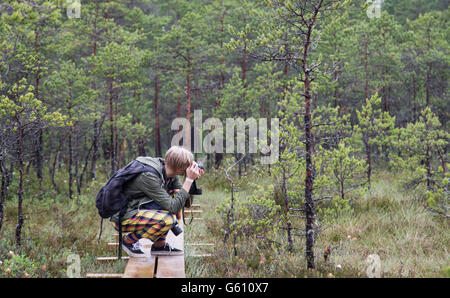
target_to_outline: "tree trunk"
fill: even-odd
[[[43,129],[39,127],[38,132],[37,141],[35,153],[35,164],[36,174],[39,181],[39,189],[42,182],[43,174],[43,157],[42,153],[43,147]]]
[[[93,123],[94,138],[93,141],[93,151],[92,155],[90,175],[90,179],[96,179],[96,166],[98,154],[98,139],[100,130],[98,126],[98,121],[96,118]],[[97,0],[95,2],[96,7],[93,28],[93,56],[96,56],[97,52],[97,23],[99,4]],[[97,90],[96,89],[95,79],[93,79],[92,85],[93,90]]]
[[[288,251],[292,251],[293,247],[292,230],[292,224],[289,215],[290,208],[289,207],[289,202],[288,198],[286,180],[287,182],[286,174],[286,170],[283,166],[283,180],[282,184],[283,190],[282,188],[283,193],[283,197],[285,205],[286,212],[287,218],[287,238],[288,244],[287,249]]]
[[[4,159],[3,155],[0,160],[0,167],[1,179],[0,198],[0,233],[1,231],[3,222],[4,214],[4,204],[6,200],[7,184],[7,170],[5,166]]]
[[[113,101],[114,97],[113,90],[113,83],[112,79],[109,79],[109,108],[110,116],[109,120],[110,124],[110,153],[109,151],[111,170],[111,176],[116,170],[116,165],[115,158],[116,160],[115,147],[114,126],[114,114]]]
[[[432,64],[431,62],[427,62],[426,83],[425,81],[426,87],[426,106],[429,107],[430,105],[430,90],[431,86],[430,85],[432,68]],[[427,30],[427,48],[429,54],[431,50],[431,28],[428,27]]]
[[[188,122],[190,122],[191,110],[191,59],[188,55],[187,64],[187,93],[186,114],[186,118]],[[182,145],[188,149],[191,150],[191,130],[188,130],[187,132],[186,143]]]
[[[286,59],[284,62],[283,75],[284,79],[283,88],[283,100],[286,100],[287,92],[288,88],[287,84],[288,80],[288,60],[287,58],[289,54],[289,49],[288,44],[285,45],[286,51]]]
[[[368,41],[366,38],[364,45],[364,59],[365,77],[365,98],[368,99],[369,97],[369,80],[368,61]]]
[[[371,156],[371,149],[369,143],[365,139],[364,143],[366,151],[366,157],[367,171],[367,175],[368,189],[372,188],[371,187],[371,173],[372,169]]]
[[[14,161],[11,160],[10,163],[10,169],[9,169],[7,177],[8,177],[7,183],[7,187],[10,187],[8,186],[12,183],[14,176]]]
[[[416,96],[417,98],[416,85],[416,79],[414,75],[413,76],[413,117],[412,121],[416,122],[418,110],[417,105],[417,101]]]
[[[96,119],[95,118],[93,126],[94,130],[93,149],[91,164],[90,177],[90,179],[96,179],[96,166],[98,154],[98,141],[100,130],[98,126],[98,120]]]
[[[241,112],[240,101],[245,102],[246,94],[246,89],[247,85],[246,81],[247,67],[247,61],[246,44],[244,44],[244,47],[242,55],[241,67],[241,71],[242,75],[241,80],[243,88],[243,98],[237,100],[237,106],[238,116],[241,116],[240,110]],[[240,161],[238,165],[238,170],[239,178],[241,177],[242,173],[242,164]],[[241,159],[242,155],[242,153],[237,153],[236,156],[236,160],[237,160]],[[246,119],[246,113],[245,110],[242,116]],[[246,161],[244,158],[244,163],[246,166],[245,161]],[[245,22],[245,17],[244,19],[244,24]]]
[[[221,90],[225,87],[225,70],[224,72],[225,66],[225,59],[223,55],[221,58],[221,62],[222,68],[220,73],[221,83],[219,87],[220,91]],[[223,153],[215,152],[214,155],[214,167],[217,168],[221,165],[221,162],[223,158]],[[223,37],[224,31],[224,23],[225,11],[224,11],[221,16],[221,27],[220,31],[222,34],[220,42],[220,47],[222,51],[223,49],[223,41],[224,35]],[[219,103],[217,100],[215,104],[216,108],[219,107]],[[208,156],[210,155],[209,153]]]
[[[74,172],[73,177],[77,190],[77,194],[78,194],[76,202],[78,202],[79,199],[78,198],[81,193],[81,191],[80,184],[78,180],[79,174],[79,163],[78,150],[75,150],[74,159]],[[75,148],[79,148],[78,146],[78,142],[76,142],[75,147]]]
[[[118,85],[119,87],[119,82],[116,82],[115,94],[114,99],[115,97],[115,103],[114,101],[115,107],[115,113],[114,126],[115,142],[114,147],[115,157],[115,170],[119,169],[121,167],[122,159],[121,161],[121,156],[119,150],[119,141],[118,122],[118,118],[117,118],[119,114],[118,108],[119,94],[119,90]]]
[[[24,130],[22,124],[17,120],[18,124],[19,137],[17,141],[17,151],[18,165],[19,173],[18,198],[18,218],[15,235],[16,241],[16,245],[19,246],[21,245],[21,233],[23,225],[24,220],[22,207],[23,197],[23,185],[24,171],[23,150],[24,134]]]
[[[314,21],[309,25],[303,52],[303,63],[304,83],[305,113],[304,118],[306,154],[305,156],[306,164],[305,189],[305,206],[306,224],[305,228],[306,240],[306,254],[307,268],[311,269],[315,268],[314,261],[314,233],[315,211],[313,197],[313,173],[312,146],[312,135],[311,112],[311,94],[310,85],[311,81],[310,74],[307,63],[308,53],[310,41]]]
[[[427,63],[427,67],[426,80],[426,106],[429,107],[430,105],[430,85],[431,77],[432,65],[429,61],[429,63]]]
[[[430,147],[427,143],[427,147],[425,159],[425,164],[427,172],[426,180],[427,190],[431,191],[432,189],[432,185],[431,176],[432,178],[431,169],[431,160]]]
[[[42,128],[38,128],[38,130],[35,148],[34,157],[36,173],[37,177],[39,181],[39,190],[41,186],[43,176],[42,172],[43,162],[42,150],[43,138],[43,132]],[[40,99],[39,91],[40,83],[40,69],[38,65],[38,70],[36,71],[35,78],[35,95],[36,99]],[[39,31],[35,29],[35,41],[34,45],[35,53],[38,54],[39,52]]]
[[[224,72],[225,64],[225,60],[224,55],[222,55],[221,60],[222,69],[221,72],[220,77],[221,75],[221,84],[219,88],[222,89],[225,87],[225,76]],[[224,35],[223,37],[224,31],[224,22],[225,12],[223,12],[221,16],[221,28],[220,30],[222,35],[220,41],[220,47],[222,51],[223,49],[223,41]]]
[[[155,75],[155,80],[154,84],[155,92],[155,104],[154,108],[155,122],[155,156],[157,157],[161,157],[162,155],[161,151],[160,134],[159,111],[159,88],[158,75]]]
[[[215,156],[215,167],[217,170],[220,166],[222,162],[223,158],[223,153],[217,153],[216,151]]]
[[[59,189],[55,181],[55,176],[57,163],[62,146],[63,142],[63,139],[60,139],[58,148],[54,158],[51,173],[51,180],[52,184],[55,189],[57,193],[59,193]]]
[[[73,184],[73,156],[72,137],[73,129],[72,125],[69,129],[68,144],[69,157],[68,166],[69,178],[68,182],[69,190],[69,199],[72,200],[73,196],[72,184]]]

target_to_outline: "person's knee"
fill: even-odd
[[[169,214],[165,217],[164,222],[165,220],[165,225],[168,226],[172,227],[176,225],[177,224],[177,220],[175,216],[176,215],[170,214]]]

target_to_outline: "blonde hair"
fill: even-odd
[[[165,159],[165,163],[173,170],[179,170],[184,171],[191,165],[194,160],[194,156],[193,155],[190,151],[183,147],[177,146],[173,146],[166,152]]]

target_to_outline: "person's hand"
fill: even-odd
[[[169,194],[171,194],[171,195],[180,191],[180,189],[171,189],[173,190],[169,190]]]
[[[199,178],[203,174],[203,170],[201,170],[196,162],[192,162],[194,163],[188,168],[187,167],[186,173],[186,177],[190,179],[195,180]]]

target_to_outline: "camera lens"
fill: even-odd
[[[182,233],[182,229],[178,226],[174,226],[171,230],[174,235],[177,236]]]

